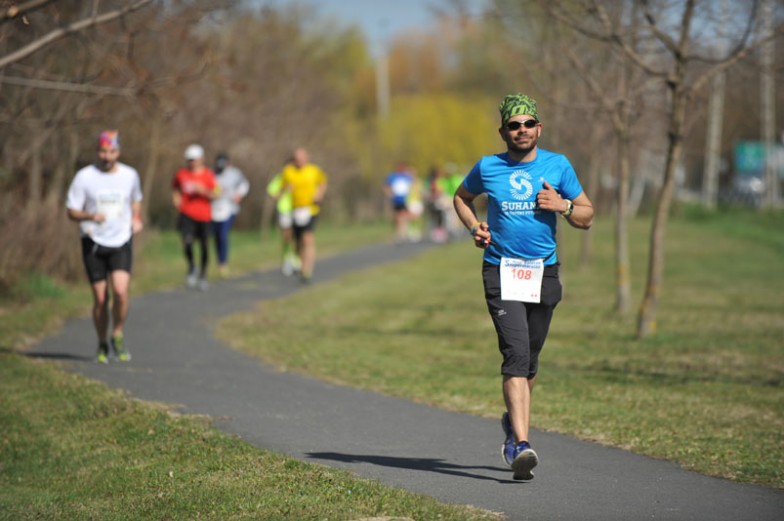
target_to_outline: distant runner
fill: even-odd
[[[282,239],[282,248],[281,271],[286,276],[290,276],[301,270],[301,261],[296,252],[293,230],[293,205],[290,191],[283,192],[283,187],[282,182],[283,172],[278,172],[269,183],[267,187],[267,194],[277,200],[276,209],[278,226],[280,230]],[[287,164],[291,165],[291,159]]]
[[[179,212],[178,225],[188,269],[185,283],[189,288],[208,289],[207,272],[209,255],[208,246],[211,218],[211,201],[216,198],[219,192],[219,186],[212,171],[204,165],[204,150],[200,145],[194,144],[187,147],[183,157],[187,166],[177,171],[172,184],[172,202]],[[199,271],[196,270],[193,247],[194,241],[198,241],[200,248],[200,256]]]
[[[218,262],[219,275],[224,276],[228,275],[229,236],[235,219],[240,210],[240,203],[248,194],[250,187],[249,182],[240,169],[232,165],[228,153],[222,152],[216,156],[214,171],[219,188],[219,195],[211,201],[211,211],[212,229]]]
[[[386,176],[384,186],[384,191],[390,203],[393,214],[393,223],[396,241],[401,243],[409,239],[409,222],[411,218],[411,213],[409,207],[409,197],[413,189],[415,180],[408,166],[405,162],[401,161],[396,166],[395,170],[391,172]]]
[[[97,148],[97,161],[77,172],[68,190],[66,206],[68,217],[80,224],[83,261],[92,291],[93,301],[92,317],[98,340],[97,362],[108,363],[110,345],[118,361],[131,361],[131,355],[124,342],[123,329],[129,310],[130,299],[129,292],[132,267],[132,236],[143,229],[141,210],[142,195],[138,173],[135,169],[118,161],[120,154],[120,144],[118,131],[108,130],[100,133]],[[109,302],[110,291],[112,296],[111,317]]]
[[[293,152],[292,163],[284,167],[282,174],[282,195],[287,192],[291,193],[293,207],[292,211],[294,234],[298,254],[301,260],[300,280],[304,283],[308,283],[311,279],[315,267],[316,246],[314,232],[321,205],[327,189],[327,177],[318,165],[310,163],[308,152],[303,148],[298,148]]]

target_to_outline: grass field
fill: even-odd
[[[619,318],[613,313],[614,287],[610,222],[601,220],[596,224],[591,266],[577,267],[579,232],[565,230],[562,253],[565,299],[558,309],[543,357],[533,412],[533,425],[671,460],[704,473],[784,489],[784,402],[782,394],[784,319],[784,214],[741,213],[706,215],[696,212],[675,217],[669,225],[667,266],[657,336],[643,341],[634,339],[634,316]],[[490,513],[455,507],[355,478],[347,473],[285,458],[247,445],[212,428],[208,418],[180,417],[166,406],[139,402],[61,369],[55,364],[13,354],[70,316],[84,316],[90,308],[86,284],[66,286],[39,276],[26,282],[27,304],[3,303],[0,318],[0,519],[359,519],[376,516],[399,516],[417,519],[493,519]],[[353,274],[223,321],[217,332],[235,346],[281,367],[477,415],[496,417],[501,411],[500,382],[494,334],[482,300],[478,252],[465,242],[433,249],[409,261]],[[182,284],[184,268],[175,236],[165,233],[149,236],[136,266],[135,293]],[[278,243],[272,239],[259,243],[258,234],[235,234],[233,257],[234,272],[277,265]],[[386,224],[349,230],[323,227],[319,236],[322,254],[390,237]],[[635,303],[644,282],[647,222],[631,223]],[[298,327],[285,327],[290,309],[299,309]]]
[[[665,286],[660,298],[659,335],[642,341],[634,338],[636,316],[618,317],[614,312],[614,275],[612,229],[602,220],[595,228],[593,259],[588,267],[578,268],[579,231],[565,230],[561,252],[565,298],[557,309],[550,336],[540,361],[540,374],[533,404],[532,424],[539,429],[557,431],[673,461],[702,473],[780,488],[784,487],[784,244],[782,215],[733,214],[708,216],[695,211],[670,222]],[[482,297],[479,252],[466,242],[435,249],[407,262],[355,274],[280,301],[261,303],[256,310],[227,319],[220,329],[222,336],[237,348],[276,364],[282,369],[310,373],[326,379],[483,416],[498,417],[502,411],[498,356],[495,337]],[[635,302],[639,302],[644,282],[647,222],[637,221],[630,224]]]
[[[64,318],[87,315],[91,300],[84,284],[69,287],[42,276],[32,276],[15,293],[23,296],[24,304],[3,301],[0,313],[0,520],[66,519],[71,520],[117,520],[138,519],[171,520],[312,519],[339,520],[394,516],[401,518],[470,521],[496,519],[497,515],[467,507],[440,504],[434,500],[356,477],[347,472],[305,463],[255,448],[211,427],[209,418],[179,415],[166,405],[138,401],[82,377],[61,370],[56,363],[26,358],[17,353],[44,333],[54,331]],[[133,289],[137,293],[183,285],[185,269],[175,234],[148,233],[137,257]],[[278,265],[279,247],[277,236],[261,241],[256,233],[235,233],[232,245],[232,266],[235,273]],[[386,223],[350,228],[322,226],[319,232],[322,256],[390,237]]]

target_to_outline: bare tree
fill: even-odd
[[[693,96],[713,77],[746,57],[760,45],[761,40],[753,41],[751,37],[755,30],[757,1],[749,3],[745,12],[746,20],[734,47],[721,59],[712,59],[696,43],[694,23],[698,18],[698,7],[709,8],[698,0],[683,0],[679,2],[668,2],[652,0],[640,0],[645,30],[655,47],[645,54],[637,49],[624,27],[611,18],[603,2],[596,0],[584,0],[569,3],[559,0],[553,0],[547,4],[553,15],[590,38],[605,42],[621,51],[632,64],[651,77],[663,82],[668,92],[668,144],[661,187],[657,199],[651,231],[647,282],[638,317],[637,333],[640,338],[656,332],[656,315],[664,267],[666,226],[675,190],[676,170],[682,158],[686,113]],[[774,33],[781,32],[781,24]],[[703,17],[702,22],[710,21]]]
[[[575,46],[569,46],[565,52],[571,64],[587,85],[594,98],[598,100],[604,113],[609,117],[616,142],[617,186],[615,197],[615,252],[616,274],[616,311],[622,314],[628,313],[631,306],[631,272],[628,242],[628,203],[631,174],[631,154],[633,126],[644,106],[642,99],[646,86],[623,53],[614,53],[615,67],[609,70],[616,80],[614,90],[611,82],[606,81],[608,67],[587,67],[584,59],[576,54]],[[626,14],[628,20],[630,44],[636,49],[639,36],[637,11],[635,8],[630,14]],[[622,10],[615,15],[616,20],[623,20],[624,14]]]
[[[151,4],[153,0],[138,0],[121,8],[99,14],[97,11],[98,1],[94,0],[92,14],[80,20],[70,23],[66,26],[57,28],[44,35],[37,38],[20,48],[0,57],[0,69],[25,58],[64,37],[107,22],[114,20]],[[53,2],[37,1],[31,1],[14,8],[8,8],[0,21],[10,20],[26,16],[31,11]]]

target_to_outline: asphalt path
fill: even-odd
[[[232,350],[214,337],[214,326],[222,317],[252,309],[258,301],[285,296],[305,289],[296,279],[283,277],[276,269],[214,283],[207,292],[181,289],[149,294],[134,299],[125,335],[134,359],[128,363],[94,364],[95,342],[90,319],[68,321],[58,334],[45,339],[28,354],[63,361],[69,369],[128,392],[136,398],[174,404],[184,413],[210,415],[219,429],[238,436],[250,444],[313,463],[348,469],[360,476],[436,498],[445,503],[466,504],[504,514],[511,520],[643,520],[780,521],[784,519],[784,491],[703,476],[670,463],[556,434],[533,430],[530,439],[540,458],[533,482],[512,481],[511,470],[501,462],[500,447],[503,436],[499,421],[455,413],[367,391],[327,383],[298,374],[278,371],[258,360]],[[317,284],[350,272],[418,255],[427,245],[375,245],[319,261],[313,283]],[[494,345],[488,345],[488,356],[497,356]]]

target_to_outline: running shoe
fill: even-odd
[[[295,254],[292,254],[291,257],[290,261],[293,267],[293,269],[295,273],[299,273],[301,271],[302,265],[300,257]]]
[[[538,456],[526,440],[515,445],[513,453],[514,457],[511,465],[513,472],[513,479],[516,480],[528,481],[533,479],[534,475],[532,469],[536,467],[538,463]]]
[[[505,435],[505,439],[502,445],[502,456],[506,464],[511,466],[512,462],[514,458],[515,438],[509,417],[508,412],[504,412],[501,419],[501,425]]]
[[[198,282],[198,278],[196,272],[192,272],[187,275],[186,280],[186,286],[189,288],[194,288],[197,286]]]
[[[198,287],[200,291],[207,291],[209,288],[209,284],[206,278],[201,278],[198,283]]]
[[[117,360],[125,362],[131,360],[131,355],[129,351],[125,348],[124,343],[124,339],[122,335],[117,335],[112,337],[111,342],[113,350]]]
[[[99,363],[108,364],[109,346],[107,342],[100,342],[99,345],[95,361]]]

